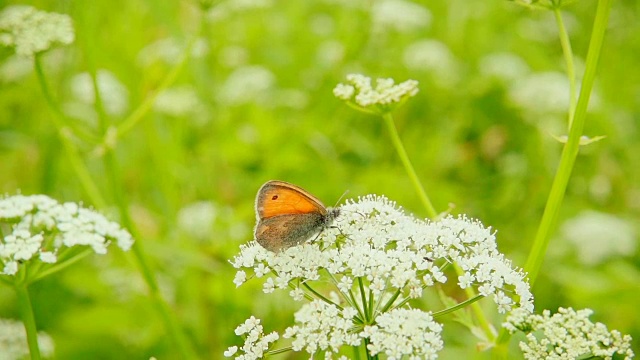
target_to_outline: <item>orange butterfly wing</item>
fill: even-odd
[[[301,188],[292,184],[285,182],[272,180],[264,184],[259,191],[256,200],[256,213],[259,220],[281,215],[316,213],[323,215],[327,215],[327,209],[318,199]]]

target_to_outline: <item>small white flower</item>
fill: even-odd
[[[260,323],[260,320],[252,316],[242,324],[237,327],[235,331],[236,335],[245,335],[245,344],[241,347],[233,346],[227,349],[224,353],[224,357],[231,357],[240,351],[240,355],[234,357],[237,359],[250,360],[264,358],[265,353],[273,343],[279,339],[279,335],[275,332],[265,335],[263,331],[263,327]]]
[[[335,96],[342,100],[353,102],[357,105],[363,108],[371,108],[376,111],[384,111],[393,105],[400,103],[410,97],[415,96],[418,92],[418,82],[414,80],[408,80],[398,84],[395,84],[393,79],[377,79],[375,89],[372,85],[370,78],[359,74],[351,74],[347,75],[347,84],[338,84],[333,91]]]
[[[71,18],[67,15],[40,11],[33,7],[29,6],[16,5],[5,8],[0,14],[0,44],[8,46],[14,46],[18,55],[30,57],[37,53],[47,50],[55,43],[64,44],[71,44],[74,40],[75,36]]]
[[[527,342],[520,342],[520,347],[526,359],[530,360],[543,358],[560,359],[572,359],[584,356],[591,356],[611,360],[615,353],[627,359],[633,358],[634,354],[631,348],[631,337],[615,330],[609,331],[603,323],[592,323],[588,318],[594,311],[586,309],[576,311],[571,308],[559,308],[557,313],[552,315],[548,310],[544,310],[542,315],[531,314],[528,310],[516,309],[507,317],[503,327],[511,332],[522,331],[526,333]]]
[[[300,310],[295,313],[295,318],[297,325],[287,328],[283,337],[286,338],[293,338],[292,347],[294,351],[299,351],[304,350],[311,354],[315,354],[318,350],[338,352],[340,347],[344,345],[351,346],[356,346],[360,344],[361,340],[356,333],[350,332],[350,330],[353,325],[352,319],[355,310],[353,309],[340,312],[336,306],[319,300],[316,300],[303,306]]]
[[[290,292],[290,296],[296,301],[302,301],[304,298],[305,293],[304,292],[301,288],[296,288]]]
[[[440,336],[443,327],[434,321],[431,314],[415,309],[395,309],[376,317],[376,325],[366,327],[361,336],[371,339],[367,348],[372,356],[383,353],[390,359],[399,359],[406,355],[416,358],[437,359],[437,353],[442,349],[444,344]]]
[[[231,357],[238,351],[238,347],[237,346],[234,346],[230,347],[222,354],[226,357]]]
[[[238,287],[244,283],[247,279],[246,272],[241,270],[237,272],[234,278],[233,283]]]
[[[92,210],[83,208],[74,203],[59,204],[54,200],[42,195],[25,196],[21,195],[0,198],[0,223],[10,224],[13,231],[0,240],[0,263],[4,263],[3,275],[15,275],[18,269],[17,263],[30,261],[35,258],[39,258],[43,263],[56,263],[58,254],[63,248],[82,245],[89,246],[98,254],[105,254],[108,246],[114,241],[122,250],[127,250],[133,245],[133,240],[130,234],[116,223],[108,220],[102,215]]]

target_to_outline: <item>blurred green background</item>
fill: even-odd
[[[118,180],[166,298],[202,358],[220,358],[226,347],[239,343],[232,330],[252,314],[262,319],[267,332],[291,326],[297,305],[284,293],[264,295],[257,280],[236,289],[232,282],[235,272],[228,262],[242,244],[252,240],[254,195],[261,184],[272,178],[297,183],[332,206],[347,189],[347,198],[373,193],[385,195],[421,218],[425,214],[391,144],[381,119],[356,112],[334,97],[331,89],[349,73],[419,80],[420,93],[395,113],[395,121],[407,151],[436,208],[477,218],[498,231],[499,248],[519,266],[523,266],[547,197],[562,145],[552,137],[567,134],[568,82],[552,12],[533,11],[506,1],[323,0],[319,1],[236,0],[211,3],[192,1],[60,1],[29,1],[37,9],[68,14],[74,20],[76,43],[49,51],[44,57],[46,76],[65,114],[81,129],[100,136],[88,69],[97,67],[103,100],[111,121],[118,124],[154,92],[182,57],[188,42],[196,36],[190,56],[176,80],[159,95],[151,110],[116,146]],[[638,251],[640,200],[640,35],[640,3],[634,0],[615,0],[584,134],[606,138],[581,150],[546,260],[534,290],[536,310],[570,307],[594,309],[593,319],[640,340],[640,258]],[[31,287],[38,327],[53,336],[58,359],[173,359],[179,357],[151,303],[132,256],[112,248],[107,256],[94,256]],[[0,48],[0,193],[46,194],[58,200],[91,203],[74,173],[54,127],[30,60],[15,57],[12,49]],[[580,76],[597,2],[580,0],[563,11]],[[475,352],[475,339],[451,319],[445,319],[443,359],[492,356]],[[78,140],[84,161],[109,204],[115,204],[95,142]],[[18,318],[14,292],[0,286],[0,318]],[[100,210],[117,220],[116,206]],[[491,310],[490,300],[481,304]]]

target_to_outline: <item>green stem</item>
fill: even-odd
[[[46,101],[53,113],[51,119],[57,130],[60,139],[67,154],[67,158],[85,191],[94,205],[99,208],[106,208],[106,203],[99,190],[96,184],[93,180],[87,168],[80,157],[78,150],[71,138],[72,134],[70,127],[65,125],[66,118],[60,109],[57,103],[54,99],[47,83],[42,66],[39,53],[34,58],[35,69],[40,86]]]
[[[480,300],[485,297],[482,295],[477,295],[474,297],[470,298],[465,301],[458,304],[452,307],[439,311],[433,313],[432,315],[434,318],[448,314],[454,312],[471,304],[475,304],[478,300]]]
[[[64,261],[58,262],[42,271],[37,272],[37,274],[34,278],[29,280],[29,283],[33,283],[43,278],[52,274],[60,271],[74,264],[83,259],[89,255],[93,253],[93,251],[90,247],[86,249],[83,249],[81,253],[76,254],[68,260]]]
[[[367,304],[368,304],[365,293],[364,285],[361,277],[358,277],[358,282],[361,298],[363,309],[364,318],[363,318],[366,324],[369,324],[371,319],[369,316],[369,310]]]
[[[553,10],[558,28],[561,46],[563,51],[563,55],[566,63],[567,73],[570,85],[570,95],[568,127],[570,130],[575,113],[576,103],[576,81],[575,68],[573,60],[573,55],[570,40],[561,15],[560,8],[556,7]]]
[[[585,71],[573,121],[569,133],[569,138],[563,149],[558,169],[552,185],[539,228],[536,234],[532,248],[524,268],[528,275],[531,288],[535,283],[550,241],[550,233],[558,219],[560,206],[579,150],[579,139],[582,134],[586,117],[587,108],[596,73],[598,62],[607,25],[612,0],[600,0],[598,4],[591,38],[587,55]],[[503,328],[500,333],[497,342],[503,348],[510,338],[510,334]]]
[[[105,166],[109,184],[118,208],[123,225],[131,232],[134,238],[139,240],[133,243],[132,250],[137,265],[149,290],[151,299],[156,309],[160,314],[171,337],[174,341],[182,355],[186,359],[196,359],[197,356],[175,318],[171,313],[170,309],[162,297],[154,274],[142,246],[143,246],[130,215],[122,188],[119,183],[118,169],[114,154],[111,150],[104,155]]]
[[[427,212],[428,218],[436,218],[437,213],[426,193],[411,163],[396,129],[391,113],[385,113],[383,117],[388,129],[392,143],[395,148],[416,191]]]
[[[16,292],[19,309],[24,325],[27,337],[27,341],[31,359],[34,360],[39,360],[41,357],[37,339],[37,329],[33,312],[33,310],[29,294],[26,285],[24,284],[17,284],[15,288]]]
[[[607,23],[612,0],[600,0],[598,4],[593,30],[586,61],[586,67],[574,118],[570,130],[568,140],[563,149],[558,169],[554,179],[538,231],[534,240],[533,246],[524,268],[528,275],[531,287],[535,282],[548,246],[551,232],[558,218],[560,208],[573,167],[579,150],[579,141],[582,134],[585,122],[587,107],[592,89]]]
[[[114,141],[123,136],[136,126],[139,123],[152,107],[158,94],[162,91],[170,86],[177,78],[181,72],[190,56],[191,50],[193,45],[197,39],[195,35],[192,40],[187,45],[181,59],[167,75],[157,89],[140,104],[132,114],[122,121],[118,126]]]

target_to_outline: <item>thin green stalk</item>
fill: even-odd
[[[571,43],[561,15],[560,8],[554,8],[553,10],[558,28],[561,46],[563,51],[563,55],[565,60],[570,87],[569,107],[568,128],[570,129],[574,117],[576,104],[576,78]]]
[[[432,315],[434,318],[438,317],[454,312],[471,304],[473,304],[485,297],[482,295],[477,295],[471,298],[470,298],[465,301],[458,304],[452,307],[439,311],[433,313]]]
[[[587,55],[585,71],[573,121],[569,133],[569,138],[563,149],[558,169],[556,173],[539,227],[530,253],[523,270],[528,274],[529,282],[532,288],[536,280],[549,244],[551,231],[557,222],[560,208],[566,189],[579,149],[579,142],[584,126],[587,108],[594,81],[605,32],[607,27],[612,0],[600,0],[597,7],[592,34]],[[497,341],[503,348],[510,338],[510,334],[503,328],[500,333]]]
[[[66,118],[60,109],[57,103],[54,99],[47,83],[42,66],[39,53],[34,59],[35,69],[39,83],[46,101],[53,113],[51,119],[57,130],[60,139],[67,154],[67,158],[85,191],[94,205],[99,208],[106,208],[106,203],[96,184],[93,180],[87,168],[80,157],[78,150],[71,138],[71,132],[70,127],[65,125]]]
[[[25,329],[27,337],[27,342],[29,349],[31,360],[39,360],[41,357],[37,339],[37,330],[31,302],[26,283],[16,284],[15,287],[19,309]]]
[[[365,323],[368,324],[370,323],[371,319],[369,315],[368,303],[366,298],[364,286],[363,282],[361,277],[358,277],[358,282],[361,298],[363,309]]]
[[[384,113],[383,118],[386,124],[393,144],[416,191],[427,212],[428,218],[436,218],[437,213],[426,193],[411,163],[396,129],[391,113]]]
[[[531,286],[535,283],[548,246],[551,232],[558,218],[560,208],[573,167],[579,150],[579,143],[585,123],[587,107],[592,89],[607,23],[612,0],[599,0],[594,25],[586,61],[586,67],[574,118],[570,130],[568,140],[563,149],[558,169],[554,179],[538,231],[534,240],[533,246],[524,268],[528,275]]]
[[[52,274],[60,271],[74,264],[83,259],[94,252],[91,248],[88,248],[83,250],[79,253],[69,259],[65,261],[58,262],[42,271],[37,272],[37,274],[34,278],[29,280],[29,283],[33,283],[43,278]]]
[[[136,263],[149,289],[151,301],[161,316],[169,332],[170,337],[172,338],[181,353],[183,358],[188,359],[198,359],[195,352],[176,319],[171,312],[171,310],[162,297],[154,274],[150,267],[149,262],[142,247],[142,243],[131,218],[125,197],[119,182],[118,169],[114,154],[111,150],[104,155],[105,166],[109,184],[118,208],[123,225],[131,232],[134,238],[139,239],[132,244],[132,249]]]
[[[193,45],[197,39],[195,35],[192,40],[187,45],[181,59],[167,75],[157,89],[140,104],[133,113],[124,120],[118,125],[114,141],[126,134],[138,124],[148,112],[154,103],[156,98],[159,93],[170,86],[177,78],[181,72],[190,56],[191,50]]]

